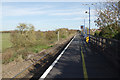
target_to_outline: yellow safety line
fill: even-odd
[[[86,68],[84,56],[82,49],[82,46],[81,48],[81,52],[82,60],[83,68],[83,72],[85,80],[88,80],[87,69]]]

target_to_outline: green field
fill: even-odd
[[[10,41],[10,33],[2,33],[2,52],[6,51],[4,50],[12,46],[12,43]]]
[[[41,50],[46,49],[47,49],[54,46],[57,41],[57,31],[51,31],[41,32],[37,32],[33,31],[31,35],[31,32],[29,31],[29,37],[28,34],[28,33],[24,33],[24,36],[22,32],[22,34],[14,33],[12,35],[14,36],[12,36],[11,37],[11,33],[7,32],[9,33],[2,33],[2,38],[1,36],[2,44],[2,53],[5,53],[2,55],[3,61],[3,62],[1,63],[6,64],[12,61],[17,60],[18,57],[22,55],[22,59],[26,59],[29,53],[30,54],[39,53]],[[66,29],[60,29],[61,34],[60,32],[59,36],[60,40],[65,40],[68,36],[66,34]],[[69,35],[72,35],[73,33],[72,29],[71,31],[67,30],[69,31]],[[14,40],[15,45],[12,44],[11,40],[11,38],[13,42]],[[26,34],[27,36],[25,36]],[[17,39],[16,37],[17,35]]]
[[[2,52],[5,52],[6,49],[11,47],[12,45],[11,41],[10,40],[10,33],[2,33],[2,39],[0,39],[0,45],[3,45],[1,46],[2,48]],[[46,49],[50,46],[44,45],[37,45],[39,46],[34,46],[30,48],[28,48],[30,51],[35,52],[43,50],[41,49]],[[1,32],[0,34],[1,36]],[[0,51],[1,53],[1,49]],[[2,40],[2,41],[1,42],[1,40]]]

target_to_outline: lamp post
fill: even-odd
[[[89,42],[90,44],[90,5],[89,7]],[[88,13],[87,11],[84,13]]]
[[[90,6],[89,8],[89,44],[90,42]]]
[[[85,18],[84,20],[84,29],[85,27]]]
[[[90,43],[90,5],[89,4],[83,4],[83,5],[88,5],[89,6],[89,43]],[[91,5],[94,5],[94,4],[91,4]],[[87,11],[85,13],[88,13]],[[95,3],[96,4],[96,3]]]

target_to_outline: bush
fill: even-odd
[[[50,41],[52,40],[56,40],[55,39],[57,40],[57,34],[56,35],[55,31],[47,31],[46,34],[46,39]]]
[[[12,46],[18,49],[18,48],[25,47],[26,49],[26,47],[34,45],[34,44],[36,40],[35,31],[34,30],[34,26],[32,25],[27,26],[26,24],[19,24],[21,25],[17,26],[17,31],[12,33],[11,36],[11,38]]]
[[[102,27],[100,34],[99,32],[95,32],[95,35],[98,36],[107,38],[111,38],[115,39],[120,40],[120,27],[116,25],[116,23],[112,24],[111,24],[103,28]]]
[[[98,37],[100,32],[101,31],[97,31],[97,29],[94,34],[94,36]]]
[[[75,34],[76,30],[70,30],[63,28],[64,29],[59,29],[55,31],[45,31],[45,32],[38,30],[40,31],[36,31],[35,32],[34,27],[33,25],[29,25],[22,23],[23,24],[19,24],[19,27],[18,25],[16,30],[11,32],[11,36],[12,48],[11,46],[10,51],[8,50],[9,51],[4,54],[3,55],[3,63],[8,63],[15,60],[16,61],[23,61],[21,60],[26,59],[28,54],[35,53],[39,53],[41,50],[46,49],[47,49],[54,46],[54,44],[57,40],[57,37],[58,33],[56,32],[60,31],[60,35],[59,33],[60,39],[62,38],[66,38],[71,35]]]

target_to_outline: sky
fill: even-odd
[[[107,2],[108,1],[117,2],[119,0],[2,0],[2,2]]]
[[[89,4],[89,5],[93,2],[3,2],[2,5],[2,28],[1,26],[0,31],[16,30],[15,29],[17,28],[15,27],[19,25],[19,23],[33,24],[35,26],[35,30],[39,30],[43,31],[54,30],[60,28],[77,29],[82,25],[84,25],[84,18],[85,20],[85,26],[88,27],[89,19],[89,14],[86,14],[85,11],[89,11],[89,6],[87,5],[82,5],[85,4]],[[91,28],[99,28],[95,26],[94,21],[95,20],[97,19],[96,14],[95,6],[90,6],[91,10],[90,9]]]

